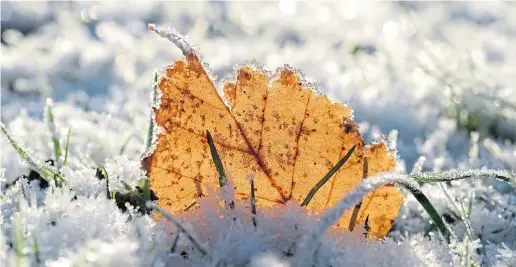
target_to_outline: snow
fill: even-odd
[[[1,120],[5,128],[32,159],[28,167],[5,136],[0,138],[1,154],[0,162],[1,214],[0,253],[2,266],[230,266],[294,266],[299,257],[306,257],[317,266],[456,266],[471,263],[488,266],[516,266],[516,197],[514,181],[516,165],[516,51],[512,47],[516,40],[516,5],[505,2],[402,3],[360,3],[352,1],[314,3],[283,0],[279,2],[157,2],[141,3],[43,2],[39,3],[1,2]],[[386,240],[365,242],[360,228],[351,234],[331,229],[317,232],[316,253],[299,254],[308,235],[321,227],[325,214],[311,214],[294,202],[271,210],[258,207],[255,228],[247,203],[237,201],[233,211],[219,204],[232,198],[233,190],[213,188],[207,196],[198,200],[199,208],[191,213],[174,217],[206,250],[209,257],[201,255],[184,234],[178,234],[177,227],[165,220],[156,221],[131,207],[124,214],[106,194],[106,181],[96,178],[96,168],[101,164],[106,167],[112,191],[125,192],[126,185],[135,186],[143,174],[139,167],[141,156],[147,149],[150,107],[160,101],[153,96],[154,76],[191,48],[210,65],[210,77],[232,77],[235,65],[251,62],[254,68],[274,70],[287,64],[303,72],[307,83],[336,102],[349,105],[367,143],[385,140],[399,162],[395,173],[389,175],[433,180],[420,185],[421,189],[457,236],[449,245],[443,244],[421,205],[409,193]],[[69,128],[71,132],[67,165],[57,164],[67,181],[62,187],[40,188],[40,182],[17,177],[28,174],[29,169],[57,171],[43,161],[55,158],[53,139],[59,139],[63,152]],[[148,29],[150,23],[160,36],[173,42],[161,39]],[[48,107],[53,111],[54,123],[50,123]]]

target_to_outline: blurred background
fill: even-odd
[[[388,138],[409,170],[419,156],[425,155],[430,165],[439,158],[446,167],[458,167],[468,156],[470,137],[478,141],[487,138],[498,144],[500,157],[508,164],[514,163],[516,132],[516,4],[508,2],[455,2],[433,3],[387,2],[365,3],[358,1],[324,2],[320,3],[284,0],[277,2],[29,2],[1,2],[1,119],[6,124],[22,117],[40,119],[47,97],[57,102],[55,113],[62,123],[84,132],[95,131],[95,124],[78,123],[82,111],[115,119],[109,124],[118,132],[129,135],[129,147],[140,147],[146,133],[154,72],[182,57],[180,51],[167,41],[159,38],[147,29],[148,22],[175,28],[188,37],[220,80],[232,76],[234,65],[250,62],[272,71],[286,64],[303,71],[307,80],[319,83],[317,90],[328,95],[333,101],[350,105],[355,111],[355,117],[367,142]],[[477,165],[500,166],[501,162],[481,157]],[[117,145],[122,146],[125,138],[117,137]]]

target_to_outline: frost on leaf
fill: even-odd
[[[207,186],[218,186],[218,174],[211,157],[205,130],[210,131],[221,158],[238,198],[247,199],[251,191],[247,176],[253,173],[257,206],[272,206],[276,204],[283,204],[292,198],[301,203],[311,189],[353,146],[357,145],[353,155],[328,182],[317,193],[308,206],[318,212],[333,205],[363,179],[364,158],[368,159],[367,175],[393,170],[395,162],[383,143],[365,147],[357,125],[350,117],[352,110],[345,106],[331,103],[325,95],[317,96],[311,89],[304,87],[300,77],[288,68],[281,69],[272,79],[264,72],[248,67],[238,69],[236,82],[224,84],[225,101],[220,95],[194,51],[187,51],[184,60],[179,60],[165,70],[165,76],[158,82],[162,95],[160,107],[156,111],[156,123],[164,129],[157,137],[158,143],[153,153],[142,161],[151,181],[151,187],[159,198],[158,205],[174,213],[182,212],[207,191]],[[368,216],[369,233],[382,238],[389,230],[397,214],[403,198],[401,193],[393,186],[384,186],[372,192],[363,199],[357,222],[362,225]],[[339,227],[348,228],[352,210],[348,211],[339,222]]]

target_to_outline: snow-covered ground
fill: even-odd
[[[290,266],[299,259],[296,250],[309,232],[317,226],[317,216],[309,216],[295,203],[273,210],[259,209],[256,230],[250,222],[245,203],[238,203],[234,211],[223,210],[216,204],[221,193],[214,191],[200,202],[200,210],[178,217],[208,251],[204,257],[183,234],[178,237],[176,227],[130,210],[123,214],[113,201],[106,198],[105,182],[96,177],[96,167],[103,163],[110,178],[110,189],[124,192],[123,181],[132,186],[142,177],[139,162],[145,148],[154,72],[182,57],[180,49],[146,29],[149,23],[172,27],[187,35],[219,80],[233,76],[233,66],[248,62],[273,70],[286,64],[303,71],[306,79],[319,83],[319,90],[335,101],[348,104],[355,110],[354,117],[368,143],[385,139],[398,151],[399,171],[410,173],[416,165],[426,171],[457,169],[516,169],[516,4],[511,2],[367,3],[349,1],[317,3],[286,1],[276,2],[116,2],[104,3],[70,2],[1,2],[1,119],[11,133],[41,162],[54,157],[53,134],[64,143],[71,128],[68,163],[61,171],[69,182],[67,187],[40,190],[39,182],[22,179],[7,188],[17,177],[30,172],[6,138],[0,138],[1,156],[1,216],[0,253],[2,266],[46,265],[53,266],[193,266]],[[408,196],[386,241],[363,242],[361,233],[344,233],[332,230],[323,240],[314,258],[317,266],[442,266],[476,264],[491,266],[516,266],[516,195],[514,185],[491,179],[476,179],[422,185],[423,191],[457,235],[450,246],[443,245],[423,208],[413,197]],[[45,109],[47,98],[52,98],[56,129],[52,130]],[[470,212],[471,230],[461,217],[461,202]]]

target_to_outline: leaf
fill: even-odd
[[[351,118],[352,111],[349,107],[331,103],[325,95],[315,95],[313,90],[304,86],[300,77],[290,68],[284,67],[270,78],[265,72],[247,66],[238,70],[236,82],[224,84],[224,98],[220,96],[213,82],[208,75],[195,51],[183,48],[185,59],[176,61],[173,66],[165,68],[165,75],[159,81],[158,86],[162,93],[160,108],[155,110],[156,123],[165,130],[157,135],[158,142],[153,153],[145,158],[142,163],[151,181],[151,187],[159,198],[158,205],[173,213],[181,212],[206,191],[207,186],[219,186],[219,175],[210,155],[206,132],[210,132],[230,181],[235,188],[236,198],[248,199],[251,190],[247,175],[254,174],[256,205],[266,207],[285,203],[291,199],[301,202],[326,173],[356,145],[355,151],[342,167],[320,188],[311,201],[309,207],[319,213],[334,203],[362,181],[364,158],[368,159],[368,175],[392,170],[396,164],[393,156],[388,154],[384,143],[365,147],[357,125]],[[402,195],[395,186],[383,186],[364,197],[356,222],[363,225],[367,216],[371,235],[383,237],[389,230],[403,200]],[[338,222],[340,227],[348,227],[351,215],[351,210]],[[181,44],[180,36],[166,37]]]

